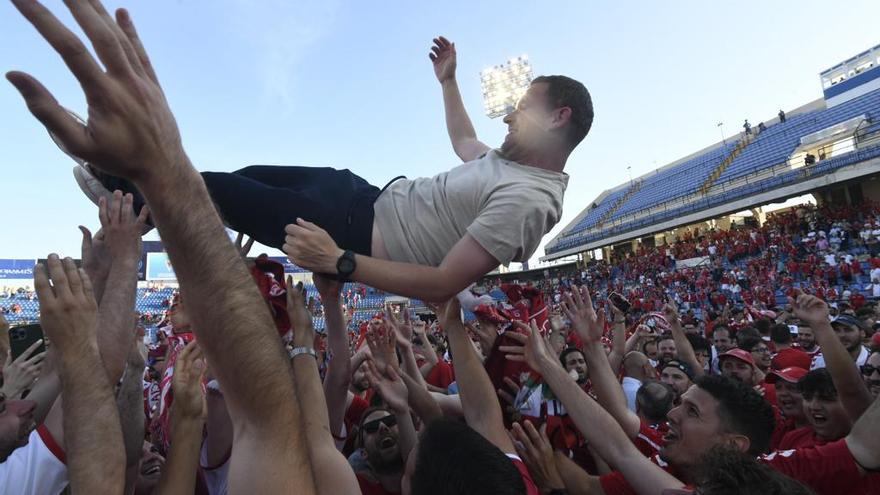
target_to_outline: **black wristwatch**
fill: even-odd
[[[346,250],[337,261],[336,265],[338,276],[342,279],[349,279],[356,269],[355,253],[350,250]]]

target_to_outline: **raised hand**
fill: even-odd
[[[67,2],[68,7],[94,48],[98,61],[93,58],[86,46],[47,9],[36,1],[14,0],[14,5],[60,55],[84,91],[88,105],[88,122],[84,125],[66,111],[40,82],[26,73],[14,71],[7,73],[7,78],[23,96],[31,112],[56,138],[67,151],[106,172],[138,182],[149,179],[165,180],[183,167],[191,167],[183,149],[177,125],[146,53],[127,12],[121,9],[116,11],[116,22],[98,1],[83,1]]]
[[[513,361],[524,362],[531,368],[536,371],[541,371],[541,366],[553,362],[558,361],[550,350],[549,344],[546,340],[540,333],[533,319],[528,326],[520,321],[513,322],[518,331],[512,332],[508,332],[504,334],[523,345],[517,345],[499,346],[498,350],[506,354],[506,359]]]
[[[829,313],[827,304],[817,297],[804,293],[799,290],[795,290],[795,297],[789,297],[789,301],[793,309],[794,315],[799,319],[807,323],[814,328],[821,324],[827,325],[829,322]]]
[[[394,312],[389,312],[385,321],[386,327],[393,329],[395,336],[396,346],[403,348],[408,348],[412,346],[413,328],[410,318],[409,312],[405,312],[403,321],[399,320],[397,316],[392,313]]]
[[[292,344],[296,347],[304,347],[313,348],[315,339],[315,332],[311,315],[307,307],[301,286],[293,284],[292,276],[287,276],[287,309],[291,324],[293,328],[293,339]]]
[[[46,351],[30,356],[43,342],[42,338],[32,345],[13,361],[11,352],[7,357],[3,370],[3,384],[2,391],[8,399],[14,399],[19,398],[21,393],[32,387],[42,371],[43,361],[46,355]]]
[[[396,346],[396,338],[393,330],[386,325],[383,325],[376,329],[371,328],[367,331],[366,340],[372,355],[373,360],[379,369],[384,369],[389,365],[397,369],[398,367],[397,357],[395,352]]]
[[[386,403],[396,412],[408,412],[409,408],[408,399],[408,389],[405,383],[401,378],[394,366],[386,365],[381,372],[376,363],[367,360],[367,368],[366,375],[372,388],[377,391]]]
[[[563,490],[565,486],[555,460],[554,452],[546,432],[546,424],[542,425],[539,432],[528,419],[522,424],[514,423],[511,432],[517,452],[527,467],[535,483],[542,493],[547,493],[557,490]]]
[[[78,226],[83,235],[81,249],[81,255],[82,265],[88,275],[95,285],[95,298],[100,301],[103,291],[103,286],[109,274],[112,260],[106,244],[103,231],[99,230],[93,236],[88,228],[82,226]]]
[[[201,351],[196,341],[191,341],[180,353],[175,363],[174,372],[172,380],[172,388],[174,395],[173,407],[177,413],[189,418],[205,419],[207,414],[206,396],[202,386],[207,367]]]
[[[562,306],[564,312],[571,322],[572,326],[584,342],[589,343],[596,343],[600,341],[604,333],[605,319],[604,311],[598,313],[594,310],[588,288],[586,286],[582,286],[571,293],[565,294]]]
[[[670,326],[674,326],[681,327],[681,322],[677,307],[673,302],[667,302],[663,308],[663,314],[667,321],[669,322]]]
[[[124,194],[118,190],[113,193],[109,206],[104,196],[99,199],[99,216],[102,228],[103,241],[113,259],[121,259],[125,257],[136,257],[140,255],[141,247],[141,239],[149,214],[149,210],[147,206],[142,207],[140,214],[136,217],[133,208],[133,194]]]
[[[455,45],[441,35],[440,37],[433,39],[433,44],[429,57],[432,62],[437,80],[442,83],[447,80],[454,79],[457,63]]]
[[[93,294],[91,281],[82,268],[78,269],[71,258],[59,259],[58,254],[49,254],[46,266],[39,264],[34,269],[34,284],[41,307],[40,322],[45,333],[59,353],[62,363],[69,359],[78,360],[84,355],[97,355],[96,322],[97,306]]]

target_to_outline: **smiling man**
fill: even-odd
[[[456,53],[454,44],[442,37],[435,39],[430,56],[443,91],[447,127],[454,151],[464,164],[430,178],[396,179],[380,189],[347,170],[310,167],[251,166],[232,173],[204,172],[202,176],[226,224],[264,244],[282,249],[294,263],[313,272],[331,274],[398,294],[436,302],[446,300],[501,264],[528,261],[545,235],[560,219],[568,175],[562,171],[570,154],[589,132],[594,117],[591,96],[582,83],[561,75],[536,77],[516,107],[503,119],[509,131],[499,149],[493,149],[478,140],[463,104],[455,77]],[[79,185],[93,201],[115,189],[136,192],[128,182],[102,173],[83,161],[75,171]]]

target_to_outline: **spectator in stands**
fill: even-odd
[[[825,368],[811,371],[801,378],[798,385],[802,395],[808,425],[790,432],[785,435],[779,445],[780,450],[787,450],[820,445],[845,437],[851,430],[852,422],[841,402],[830,374]]]
[[[804,161],[804,165],[808,166],[813,165],[816,163],[816,156],[809,152],[805,155]]]
[[[671,360],[661,366],[660,375],[660,381],[670,386],[675,390],[679,397],[687,391],[694,384],[695,374],[691,366],[686,363],[676,360]]]
[[[716,325],[712,335],[713,346],[716,353],[718,354],[722,354],[735,347],[735,343],[730,331],[730,328],[725,325]]]
[[[805,368],[791,367],[780,370],[772,370],[766,378],[766,382],[774,385],[777,395],[777,403],[780,411],[784,417],[786,424],[784,428],[786,432],[808,425],[807,421],[802,393],[798,383],[808,372]]]
[[[785,368],[794,367],[805,369],[809,369],[812,361],[811,356],[802,350],[792,346],[791,330],[787,324],[775,324],[771,329],[771,341],[774,345],[776,352],[771,361],[771,367],[775,370],[780,370]]]
[[[648,380],[639,389],[636,396],[636,407],[634,412],[638,415],[640,420],[653,428],[665,430],[665,425],[669,411],[675,406],[679,395],[674,388],[665,383],[652,380]]]
[[[780,108],[778,115],[780,123],[785,123],[786,121],[786,116],[785,112],[781,109]]]
[[[675,341],[671,334],[664,334],[657,340],[657,347],[659,366],[661,368],[668,362],[677,358],[678,355]]]
[[[844,314],[832,320],[831,325],[835,333],[840,341],[844,346],[857,366],[862,366],[867,361],[869,354],[868,349],[863,346],[862,343],[865,334],[865,330],[861,321],[853,316]],[[825,359],[821,352],[814,358],[812,366],[813,369],[825,367]]]
[[[798,332],[797,343],[800,349],[807,353],[811,358],[816,356],[821,351],[815,340],[813,330],[809,327],[801,324],[798,328]]]
[[[744,122],[743,126],[745,134],[747,135],[751,135],[751,124],[749,123],[747,119]]]
[[[757,131],[758,134],[763,133],[766,129],[766,127],[763,122],[759,122],[758,126]]]
[[[742,339],[738,339],[740,349],[750,352],[753,359],[755,367],[763,374],[765,374],[769,371],[771,364],[771,353],[766,343],[760,338],[744,338]]]
[[[576,380],[579,385],[584,386],[588,383],[589,378],[586,361],[584,354],[581,350],[575,347],[569,347],[562,351],[560,355],[560,360],[567,372],[568,372],[577,377]]]

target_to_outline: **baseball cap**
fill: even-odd
[[[678,369],[687,375],[690,380],[693,381],[695,377],[694,371],[691,366],[686,363],[676,360],[670,360],[662,367],[664,368],[673,367]]]
[[[739,348],[733,348],[719,356],[719,363],[722,358],[731,357],[747,363],[754,367],[755,363],[753,358],[750,352],[744,350]]]
[[[795,367],[789,367],[779,370],[773,370],[768,373],[765,379],[766,383],[775,383],[779,378],[790,383],[796,383],[808,373],[806,369],[794,366]]]
[[[809,369],[812,362],[812,357],[807,353],[797,349],[787,349],[781,351],[772,358],[771,366],[774,370],[778,370],[795,367],[800,368]]]
[[[859,329],[863,329],[863,325],[862,321],[855,317],[851,315],[847,314],[841,314],[833,319],[831,322],[832,325],[837,324],[841,324],[849,326],[854,326]]]

